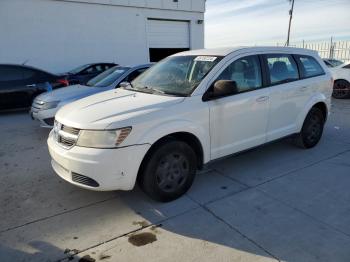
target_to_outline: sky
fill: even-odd
[[[283,44],[286,42],[289,17],[289,12],[291,5],[288,0],[206,0],[205,27],[205,47],[208,48],[228,46],[247,45],[270,45]],[[350,40],[350,0],[295,0],[291,32],[291,44],[303,41],[319,41],[328,40],[332,37],[336,40]]]

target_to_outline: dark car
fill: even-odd
[[[29,66],[21,65],[0,64],[0,110],[5,110],[25,108],[29,108],[31,105],[34,98],[41,93],[50,90],[70,85],[68,81],[65,77],[60,76],[35,68]]]
[[[66,76],[69,81],[70,85],[77,84],[86,84],[89,80],[108,69],[114,66],[118,65],[119,64],[111,63],[90,63],[92,64],[88,64],[80,66],[66,73],[62,74],[62,75]]]

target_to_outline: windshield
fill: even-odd
[[[172,95],[189,96],[208,73],[223,57],[207,56],[173,56],[165,59],[156,64],[141,75],[132,82],[132,86],[135,90],[144,91],[149,90],[149,92],[155,92]]]
[[[116,66],[107,70],[93,78],[87,82],[87,86],[102,87],[106,87],[112,84],[122,75],[128,70],[131,68],[127,67],[124,67]]]
[[[336,67],[341,65],[345,63],[344,62],[339,60],[333,59],[328,59],[326,60],[331,66],[332,67]]]
[[[83,70],[89,66],[91,65],[89,64],[85,64],[87,65],[83,65],[73,69],[67,73],[73,74],[76,74],[81,72]]]

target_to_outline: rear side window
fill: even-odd
[[[265,56],[269,71],[270,81],[272,85],[280,84],[289,82],[294,81],[299,79],[299,75],[298,70],[296,63],[291,55],[285,54],[270,54]]]
[[[305,78],[322,75],[325,73],[323,69],[319,63],[313,57],[309,56],[302,56],[298,55],[297,58],[299,60],[301,67],[301,73],[303,78]]]
[[[23,79],[30,79],[34,78],[37,74],[38,75],[35,70],[27,69],[23,69],[22,71],[23,75]]]
[[[2,82],[11,81],[15,81],[22,80],[23,78],[23,74],[21,68],[16,67],[12,66],[0,66],[0,81]]]

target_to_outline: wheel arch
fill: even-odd
[[[297,121],[297,132],[301,132],[299,131],[301,130],[305,119],[310,110],[314,107],[316,107],[320,109],[322,111],[325,121],[327,120],[330,108],[330,99],[327,99],[324,95],[320,95],[316,97],[313,97],[307,104],[304,108],[304,109],[300,114]]]
[[[350,83],[349,80],[348,80],[344,78],[337,78],[339,79],[335,79],[334,82],[335,83],[339,81],[347,81],[345,82]]]

